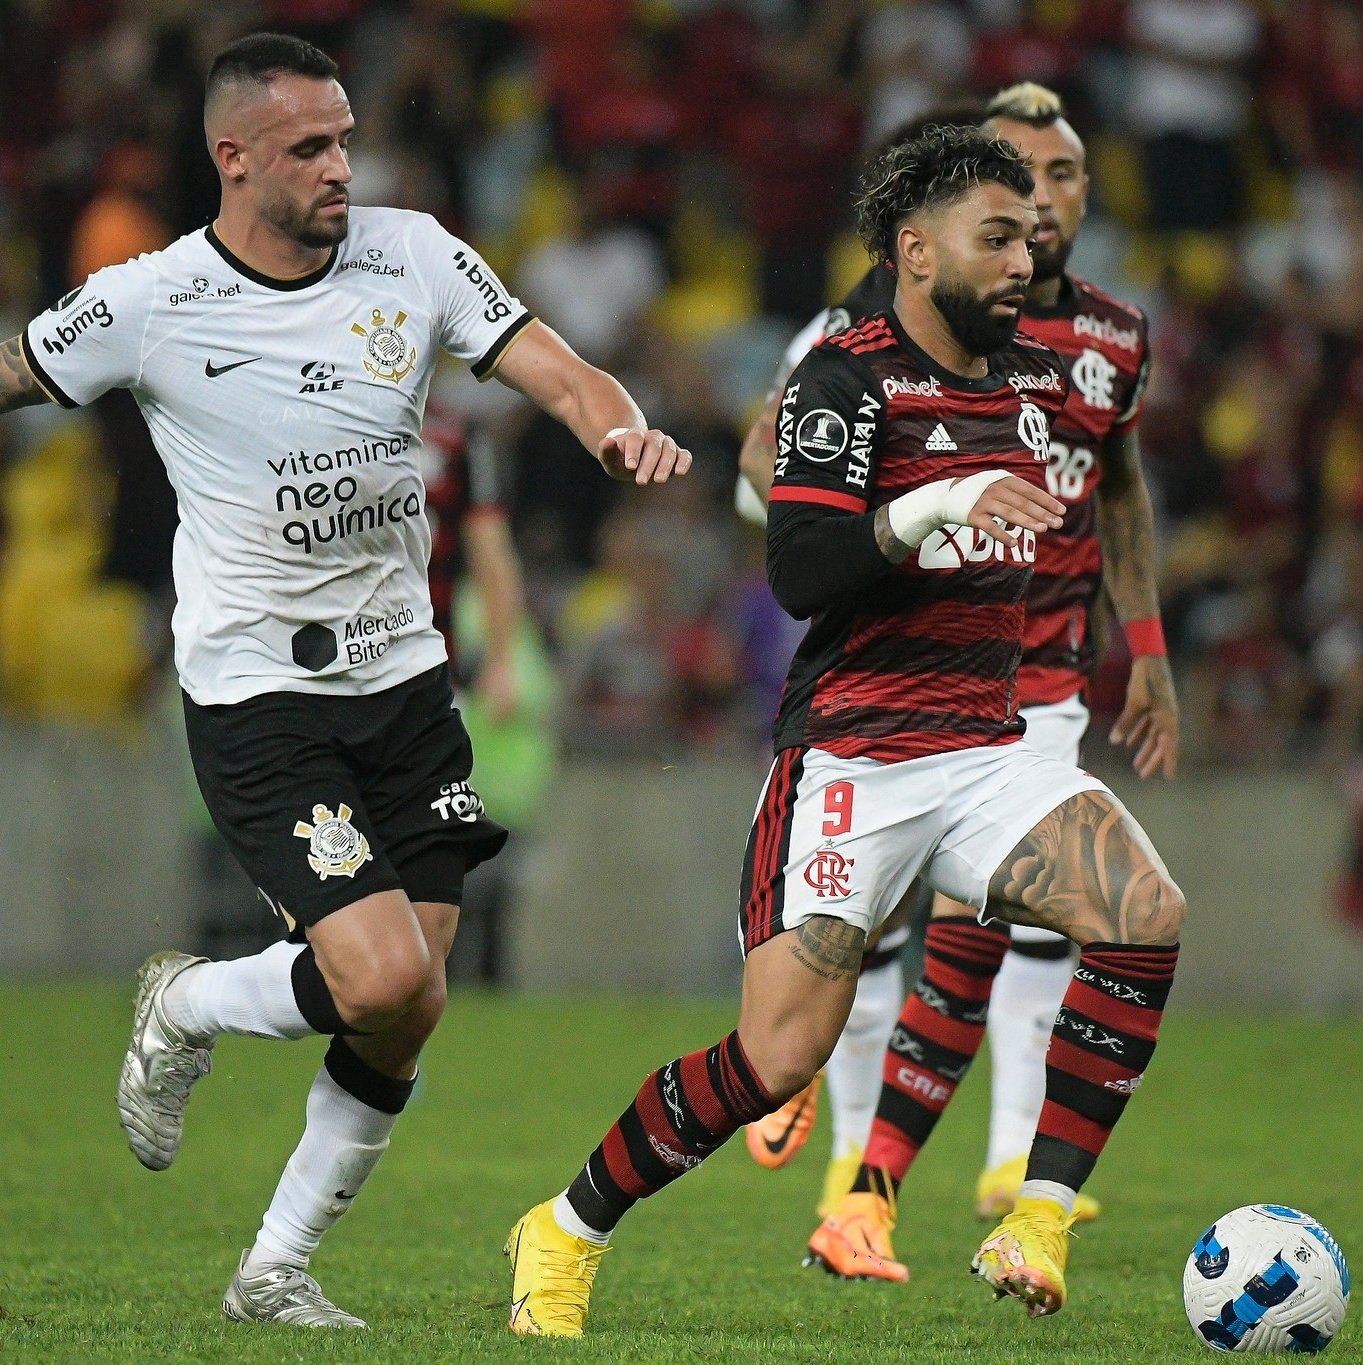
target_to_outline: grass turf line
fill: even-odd
[[[505,1332],[509,1279],[499,1248],[517,1215],[562,1188],[647,1072],[677,1054],[712,1042],[733,1025],[729,1003],[460,995],[425,1056],[422,1085],[373,1181],[313,1262],[327,1294],[374,1325],[365,1336],[226,1324],[217,1312],[221,1295],[301,1128],[304,1095],[325,1046],[225,1039],[190,1108],[184,1149],[171,1172],[149,1174],[127,1152],[112,1099],[130,1014],[126,985],[0,986],[0,1089],[10,1105],[0,1136],[0,1359],[40,1361],[446,1361],[547,1358],[691,1361],[1099,1362],[1209,1360],[1188,1329],[1179,1294],[1183,1262],[1194,1239],[1212,1219],[1242,1202],[1275,1201],[1303,1207],[1323,1221],[1363,1269],[1363,1170],[1352,1081],[1363,1069],[1363,1034],[1355,1022],[1172,1014],[1150,1077],[1110,1145],[1091,1186],[1109,1210],[1072,1247],[1069,1306],[1059,1317],[1030,1323],[1015,1303],[996,1304],[964,1271],[982,1233],[969,1203],[984,1144],[986,1068],[969,1078],[903,1190],[896,1246],[914,1273],[911,1285],[846,1284],[798,1267],[828,1146],[826,1118],[801,1157],[780,1173],[758,1170],[739,1141],[626,1219],[599,1277],[585,1342],[519,1342]],[[1327,1358],[1363,1360],[1363,1331],[1348,1320]]]

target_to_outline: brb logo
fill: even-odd
[[[847,858],[833,850],[823,849],[810,860],[803,874],[805,882],[816,891],[819,899],[845,897],[851,894],[849,883],[851,870],[856,860]]]
[[[974,527],[948,526],[929,535],[919,547],[918,564],[920,568],[932,570],[956,570],[969,563],[982,563],[990,561],[1033,564],[1036,557],[1036,537],[1032,531],[1013,526],[1004,528],[1017,538],[1017,544],[1011,548]]]

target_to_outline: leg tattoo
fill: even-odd
[[[1093,941],[1166,945],[1176,941],[1184,903],[1159,857],[1141,830],[1113,798],[1093,790],[1071,798],[1043,819],[1012,851],[990,881],[990,898],[1004,918],[1054,928],[1082,945]]]
[[[825,979],[836,982],[854,979],[859,975],[866,938],[864,931],[839,919],[821,915],[814,916],[796,929],[790,952],[801,964]]]

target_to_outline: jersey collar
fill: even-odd
[[[909,354],[917,366],[930,375],[935,377],[943,387],[965,392],[976,393],[992,392],[1006,386],[1006,379],[999,364],[998,353],[989,356],[989,372],[980,378],[965,376],[949,370],[939,364],[910,337],[895,311],[892,307],[884,314],[901,345]]]
[[[232,269],[254,283],[278,291],[297,291],[318,283],[330,273],[339,256],[339,245],[334,245],[325,263],[317,269],[305,275],[291,279],[281,279],[259,272],[243,261],[223,243],[210,223],[205,230],[206,240]]]

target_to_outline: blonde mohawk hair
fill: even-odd
[[[1008,119],[1040,128],[1049,126],[1065,116],[1063,101],[1057,93],[1035,82],[1026,81],[1011,86],[997,93],[989,102],[986,109],[986,119]]]

